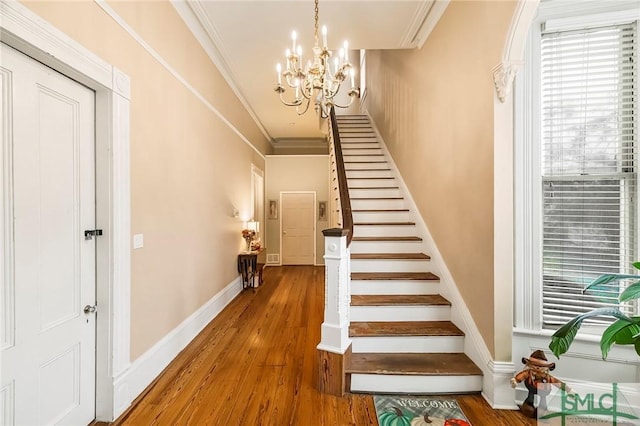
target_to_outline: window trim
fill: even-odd
[[[540,50],[542,26],[547,21],[556,29],[575,28],[579,21],[584,22],[586,27],[610,24],[615,19],[638,22],[637,29],[640,40],[640,0],[604,3],[595,1],[577,3],[562,1],[547,1],[540,4],[537,15],[531,26],[524,53],[525,65],[516,77],[514,88],[514,228],[515,235],[514,248],[515,269],[514,274],[515,285],[514,298],[514,331],[520,334],[542,335],[549,331],[542,328],[542,223],[543,217],[542,204],[543,198],[540,190],[542,186],[540,136],[541,120],[538,114],[541,107],[540,91],[533,90],[540,87],[540,74],[533,71],[540,68]],[[586,326],[576,338],[593,343],[593,334],[586,332]],[[636,100],[636,110],[640,112],[640,101]],[[640,193],[640,188],[636,188],[636,198]],[[631,349],[630,356],[635,356],[635,352]]]

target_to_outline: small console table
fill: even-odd
[[[262,269],[263,265],[258,262],[258,256],[264,249],[254,251],[238,253],[237,265],[238,271],[241,275],[243,290],[250,287],[255,287],[255,278],[258,277],[258,285],[263,284]]]

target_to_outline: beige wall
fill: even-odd
[[[313,155],[309,156],[287,155],[281,156],[271,155],[266,158],[266,203],[268,207],[268,200],[279,200],[281,191],[316,191],[316,204],[321,201],[328,201],[329,191],[329,157],[325,155]],[[276,254],[280,252],[280,221],[266,219],[267,225],[266,246],[268,254]],[[324,264],[324,238],[322,234],[322,230],[329,228],[329,221],[316,221],[316,264]],[[316,219],[317,217],[317,204],[316,206]]]
[[[132,250],[131,303],[131,360],[136,359],[237,277],[236,256],[243,243],[240,233],[244,223],[232,215],[236,207],[241,217],[249,215],[251,191],[251,162],[264,170],[264,159],[124,30],[94,2],[29,2],[25,5],[100,57],[116,66],[131,77],[131,211],[132,233],[144,233],[144,248]],[[263,154],[267,153],[269,144],[168,1],[147,2],[114,2],[108,3],[165,61],[244,135]]]
[[[400,171],[491,353],[495,354],[493,312],[494,308],[493,275],[493,94],[492,68],[499,63],[507,32],[516,3],[507,1],[452,1],[429,38],[420,50],[402,51],[367,51],[367,92],[366,107],[381,132]]]

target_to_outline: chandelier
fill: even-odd
[[[295,107],[299,116],[307,111],[312,100],[316,111],[324,118],[328,117],[331,106],[343,108],[348,108],[359,95],[359,90],[355,85],[355,71],[348,57],[348,45],[346,41],[331,65],[329,59],[333,53],[327,49],[327,26],[322,26],[322,46],[320,46],[318,32],[318,0],[315,0],[315,22],[314,29],[315,43],[312,50],[313,58],[308,60],[303,69],[302,47],[297,43],[297,35],[295,31],[292,32],[292,49],[286,49],[286,66],[284,71],[281,64],[277,64],[277,73],[278,83],[275,89],[284,105]],[[351,88],[347,93],[350,99],[348,105],[338,105],[334,99],[346,77],[350,76]],[[283,82],[295,93],[295,97],[289,101],[284,98],[284,94],[287,90]]]

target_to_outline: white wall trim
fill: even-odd
[[[440,293],[451,302],[451,320],[465,333],[464,346],[464,352],[483,372],[483,389],[494,389],[494,372],[490,366],[494,362],[489,350],[483,339],[451,274],[438,248],[403,179],[373,119],[367,112],[371,126],[376,134],[382,149],[404,195],[411,211],[415,212],[416,224],[419,234],[423,239],[425,247],[431,258],[432,269],[440,278]]]
[[[141,394],[193,339],[243,290],[240,277],[238,276],[224,288],[143,354],[133,362],[128,370],[117,377],[115,383],[117,388],[121,391],[118,396],[116,411],[123,412],[137,396]]]
[[[208,32],[206,28],[215,28],[199,2],[189,2],[182,0],[169,0],[194,36],[198,41],[232,90],[236,95],[257,126],[273,147],[273,139],[269,134],[251,107],[243,94],[237,86],[229,65],[228,56],[220,49],[223,44],[219,42],[219,37],[215,31],[212,33]],[[202,22],[207,22],[208,27],[203,26]]]
[[[510,384],[510,379],[514,376],[516,369],[513,362],[503,362],[489,361],[488,368],[491,372],[491,380],[484,380],[482,394],[492,408],[497,409],[503,409],[512,410],[519,409],[515,403],[514,391]]]
[[[421,48],[433,30],[449,4],[449,0],[435,0],[433,1],[423,1],[418,3],[412,20],[400,41],[400,45],[404,48]]]
[[[245,143],[251,148],[263,159],[265,158],[263,153],[253,145],[253,143],[246,137],[215,107],[198,91],[184,78],[157,52],[120,16],[111,8],[105,0],[94,0],[96,4],[100,7],[119,25],[142,47],[177,80],[186,88],[212,112]]]
[[[96,420],[112,421],[119,413],[114,410],[117,391],[113,378],[128,368],[130,361],[130,239],[130,121],[129,110],[130,84],[128,76],[100,58],[35,14],[17,1],[9,0],[0,3],[0,32],[3,42],[94,90],[96,94],[96,225],[104,230],[104,236],[97,239],[97,260],[96,264],[97,284],[96,300],[100,314],[97,319],[96,400]]]

